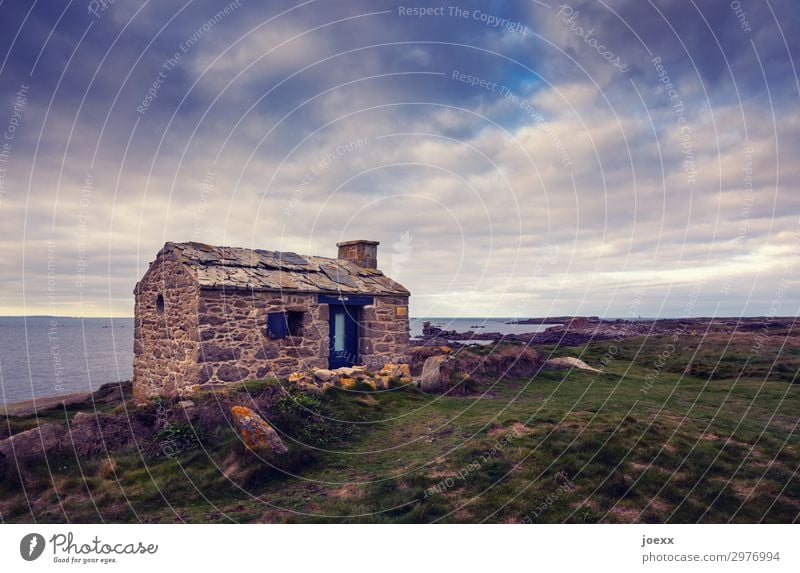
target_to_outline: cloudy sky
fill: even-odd
[[[192,241],[336,256],[335,242],[356,237],[381,241],[378,266],[411,289],[413,316],[537,316],[563,314],[664,316],[796,314],[800,300],[800,81],[800,13],[792,1],[596,0],[559,4],[529,0],[445,4],[364,0],[142,2],[138,0],[56,2],[0,1],[0,314],[132,315],[134,285],[165,241]]]

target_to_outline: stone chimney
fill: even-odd
[[[364,268],[377,269],[377,247],[380,243],[376,241],[360,240],[354,240],[337,243],[338,251],[337,258],[348,260]]]

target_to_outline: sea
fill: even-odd
[[[43,397],[96,390],[105,383],[130,380],[132,376],[134,318],[87,318],[32,316],[28,317],[0,317],[0,403],[13,403]],[[410,333],[412,337],[421,336],[424,321],[446,330],[484,332],[499,332],[504,334],[538,332],[552,325],[528,324],[511,324],[513,318],[434,318],[410,318]],[[466,337],[455,340],[480,344],[484,341],[470,341]]]

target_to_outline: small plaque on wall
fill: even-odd
[[[396,307],[396,316],[400,317],[404,317],[408,315],[408,308],[404,306],[400,306]]]

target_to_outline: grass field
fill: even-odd
[[[427,395],[411,387],[368,393],[337,391],[321,399],[299,395],[306,407],[327,417],[305,426],[300,411],[285,400],[270,418],[291,450],[284,459],[263,462],[244,452],[231,427],[197,437],[185,427],[187,449],[173,459],[128,453],[77,462],[75,456],[65,456],[33,470],[33,478],[24,488],[7,480],[0,488],[0,516],[4,522],[366,522],[657,522],[796,522],[800,513],[800,384],[792,384],[800,364],[800,345],[795,338],[774,337],[760,347],[754,333],[713,337],[685,336],[678,340],[665,336],[599,342],[552,351],[554,355],[578,356],[593,366],[604,365],[604,372],[546,371],[531,379],[506,379],[479,385],[475,394]],[[240,392],[257,393],[276,382],[247,384]],[[15,424],[28,425],[28,420],[10,419]]]

